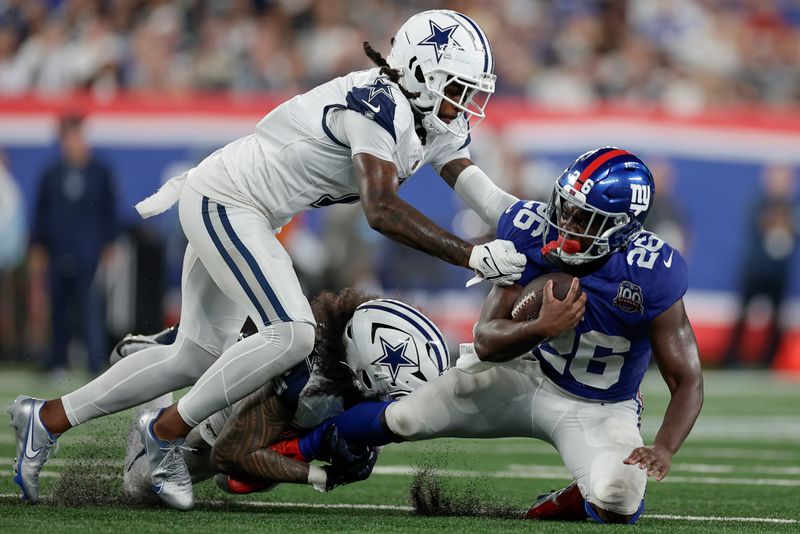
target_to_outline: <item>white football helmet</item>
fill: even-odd
[[[406,395],[421,385],[440,375],[449,368],[449,354],[441,331],[422,313],[405,303],[388,299],[375,299],[359,305],[345,329],[346,363],[354,372],[357,384],[364,393],[390,396],[396,398]]]
[[[487,36],[473,20],[463,14],[449,10],[429,10],[413,16],[401,26],[395,37],[391,51],[386,59],[390,66],[400,71],[402,75],[400,82],[407,90],[421,94],[410,102],[424,114],[423,125],[426,130],[434,134],[449,132],[459,136],[466,136],[485,116],[485,108],[490,96],[495,90],[494,60]],[[443,99],[461,111],[457,119],[447,124],[437,116]],[[455,81],[463,88],[457,101],[445,95],[445,87]]]

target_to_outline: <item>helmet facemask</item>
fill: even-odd
[[[412,102],[425,116],[423,120],[423,126],[432,133],[442,133],[449,132],[458,136],[465,136],[484,119],[486,106],[495,88],[495,74],[483,74],[471,79],[466,78],[454,72],[442,69],[437,69],[424,76],[425,86],[423,93],[428,98],[419,98]],[[448,123],[440,118],[439,114],[443,100],[457,109],[459,115]],[[427,101],[432,103],[430,107],[421,105]]]
[[[546,223],[543,235],[547,236],[553,227],[558,233],[558,239],[547,244],[542,251],[546,254],[553,254],[566,264],[577,265],[601,258],[615,251],[628,242],[641,228],[640,224],[633,225],[635,231],[622,232],[632,221],[626,213],[614,213],[603,211],[588,204],[584,194],[568,186],[564,187],[556,183],[546,210]],[[568,228],[566,222],[572,222]]]

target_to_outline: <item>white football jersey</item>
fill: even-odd
[[[429,162],[439,172],[442,166],[456,158],[469,158],[469,136],[459,137],[453,134],[429,135],[424,147],[416,134],[410,104],[397,86],[379,72],[379,67],[368,70],[354,72],[321,85],[278,106],[259,122],[254,134],[238,139],[213,154],[188,174],[188,183],[199,192],[221,203],[255,208],[264,213],[276,229],[300,212],[333,204],[358,202],[359,193],[352,160],[353,154],[365,152],[395,163],[401,182]]]

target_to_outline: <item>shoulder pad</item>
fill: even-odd
[[[354,87],[346,96],[347,108],[358,112],[377,123],[387,131],[396,142],[397,136],[395,128],[395,118],[397,106],[393,87],[382,78],[377,78],[372,84],[361,87]]]

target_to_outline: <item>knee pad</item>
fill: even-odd
[[[448,382],[455,396],[462,398],[468,398],[472,396],[477,392],[486,388],[492,383],[491,379],[493,374],[490,370],[486,372],[475,374],[470,374],[457,370],[453,370],[445,374],[446,378],[442,378],[442,380]]]
[[[593,499],[598,502],[597,504],[608,510],[609,506],[618,506],[625,502],[627,496],[631,493],[630,482],[622,477],[612,477],[601,478],[593,482],[591,492]]]
[[[401,437],[413,440],[414,436],[421,430],[421,422],[418,411],[411,406],[406,402],[394,402],[387,407],[385,413],[386,424],[391,431]]]
[[[315,338],[315,327],[309,323],[297,322],[284,322],[262,326],[259,330],[257,335],[261,336],[271,346],[284,345],[286,349],[297,355],[297,362],[311,354],[314,348]]]
[[[592,468],[591,483],[587,500],[605,510],[622,515],[633,515],[639,507],[644,495],[646,483],[646,472],[641,470],[636,466],[630,466],[622,465],[618,455],[613,455],[613,459],[610,457],[602,460],[602,465],[596,462]],[[616,466],[612,462],[620,462],[620,466]]]

